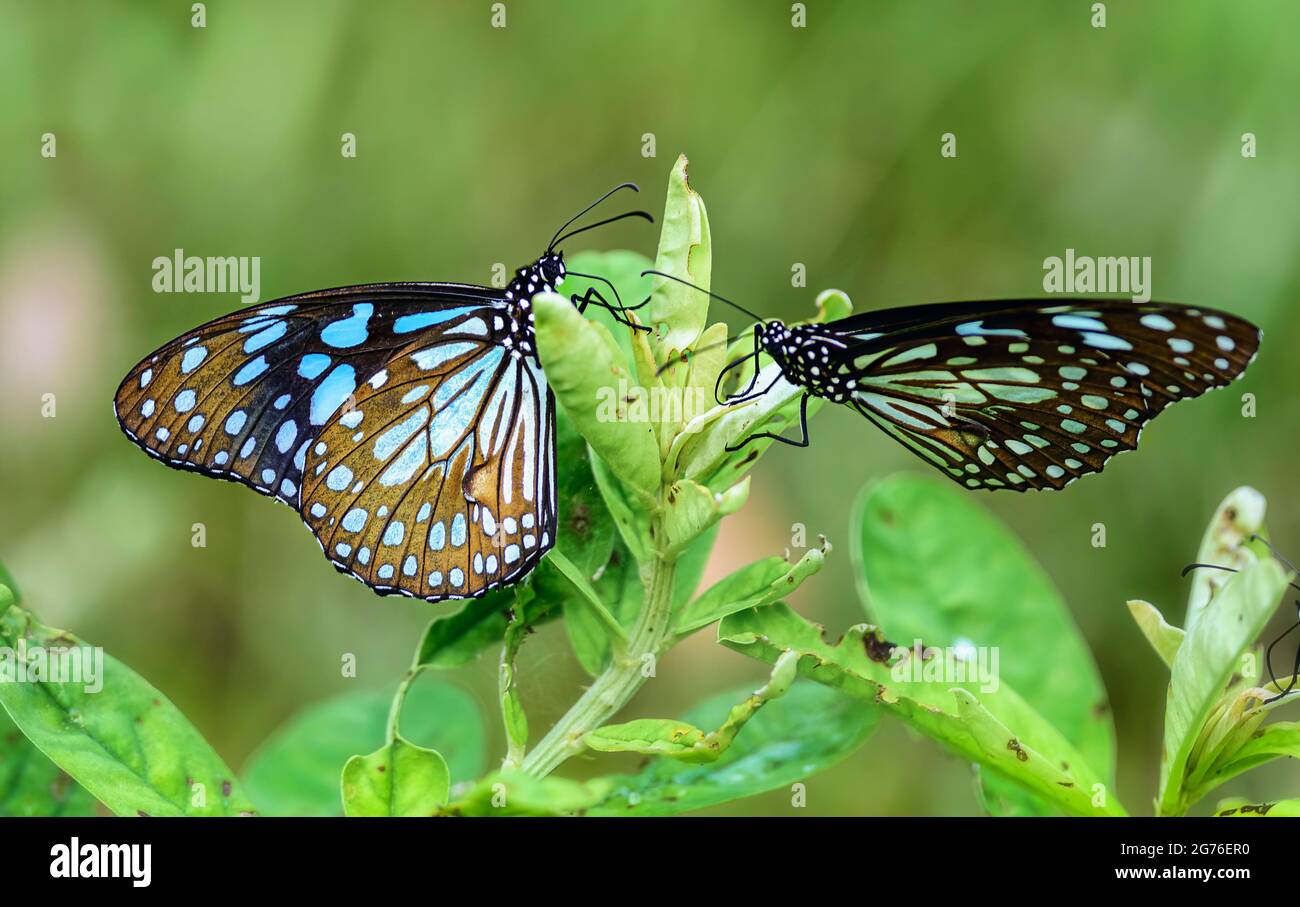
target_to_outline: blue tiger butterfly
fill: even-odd
[[[868,312],[823,324],[787,325],[775,319],[764,320],[728,299],[708,294],[754,318],[753,351],[728,364],[718,379],[715,395],[730,371],[765,354],[777,365],[770,383],[757,391],[758,368],[746,388],[718,403],[740,404],[766,394],[782,379],[799,387],[801,439],[792,440],[766,431],[752,435],[739,446],[764,438],[807,447],[807,406],[810,396],[849,406],[967,489],[1062,489],[1082,475],[1099,472],[1114,454],[1136,448],[1143,427],[1170,404],[1224,386],[1241,375],[1257,354],[1262,332],[1247,320],[1219,311],[1170,303],[1096,299],[1036,299],[939,303]],[[657,276],[688,283],[667,273],[646,271]]]
[[[169,466],[241,483],[296,508],[334,566],[383,594],[402,594],[431,601],[475,597],[525,577],[556,541],[555,402],[536,352],[531,298],[559,288],[568,273],[611,284],[602,277],[567,271],[559,244],[578,233],[629,217],[654,218],[638,210],[563,232],[588,211],[630,183],[623,183],[564,223],[535,263],[522,267],[504,289],[442,282],[375,283],[304,293],[260,304],[213,320],[165,344],[130,370],[115,393],[114,408],[120,426],[133,442]],[[643,330],[593,288],[570,299],[583,311],[590,303],[608,309],[621,322]]]

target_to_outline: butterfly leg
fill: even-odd
[[[767,438],[793,446],[803,448],[808,447],[810,443],[807,420],[807,409],[809,394],[805,393],[800,399],[800,422],[801,438],[797,440],[789,439],[777,433],[769,432],[762,432],[751,435],[739,444],[724,448],[730,453],[741,449],[750,443],[760,439]]]
[[[593,304],[610,312],[616,321],[638,331],[651,332],[651,327],[634,323],[626,314],[627,309],[620,305],[616,307],[608,302],[595,287],[590,287],[582,296],[571,294],[571,301],[577,308],[580,313],[585,313],[586,306]]]
[[[759,369],[759,359],[761,352],[761,343],[762,329],[761,325],[755,325],[753,332],[754,345],[753,352],[737,359],[726,366],[721,370],[715,383],[715,401],[720,405],[728,405],[738,402],[742,402],[753,390],[757,382]],[[720,394],[720,389],[727,375],[731,370],[740,366],[752,358],[755,364],[754,373],[745,389],[723,400]]]

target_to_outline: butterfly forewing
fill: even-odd
[[[828,379],[836,377],[849,403],[895,438],[969,488],[1062,488],[1081,475],[1099,471],[1113,454],[1136,447],[1143,426],[1169,404],[1225,385],[1242,373],[1257,351],[1260,333],[1252,324],[1225,313],[1170,304],[1079,300],[959,303],[869,313],[827,325]]]
[[[416,341],[396,353],[383,369],[367,380],[321,432],[307,453],[300,512],[334,565],[379,590],[432,599],[476,596],[525,575],[554,543],[556,518],[553,399],[536,362],[494,343],[470,321],[459,330],[441,332],[436,339]]]
[[[491,316],[487,298],[455,285],[392,284],[348,287],[287,298],[242,310],[194,329],[149,355],[128,373],[115,395],[115,410],[122,428],[140,447],[171,465],[237,481],[296,506],[304,456],[313,437],[363,380],[381,367],[396,349],[409,343],[414,332],[430,325]]]

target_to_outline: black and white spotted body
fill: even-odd
[[[526,355],[537,360],[534,330],[534,315],[531,301],[533,296],[542,292],[558,292],[567,272],[561,252],[548,252],[528,266],[518,269],[516,275],[505,290],[506,315],[494,324],[494,337],[513,354]]]
[[[772,319],[763,328],[760,341],[763,348],[780,367],[786,380],[799,385],[812,395],[838,403],[848,402],[857,383],[842,364],[837,361],[846,347],[845,343],[813,325],[788,325]]]

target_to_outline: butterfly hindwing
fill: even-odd
[[[1168,405],[1225,385],[1242,373],[1258,349],[1259,332],[1252,324],[1225,313],[1170,304],[1103,300],[1037,301],[925,305],[860,315],[826,326],[827,347],[832,351],[828,370],[846,389],[847,402],[901,442],[968,488],[1062,488],[1081,475],[1100,471],[1113,454],[1135,448],[1143,426]]]
[[[525,575],[554,543],[556,532],[555,432],[553,399],[537,363],[466,329],[415,342],[396,352],[319,433],[306,458],[300,513],[334,565],[378,590],[432,599],[476,596]]]
[[[286,298],[241,310],[192,330],[154,352],[129,372],[115,394],[115,410],[121,427],[141,448],[172,466],[237,481],[296,507],[305,451],[316,434],[361,382],[420,330],[491,315],[491,296],[479,288],[449,284],[381,284],[340,288]]]

